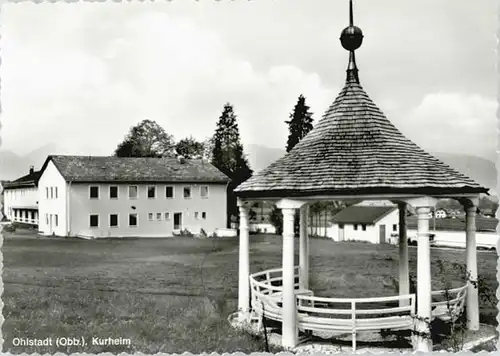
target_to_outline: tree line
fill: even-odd
[[[118,157],[173,157],[182,156],[187,159],[204,159],[208,161],[230,178],[227,193],[227,226],[239,220],[239,216],[236,197],[233,191],[240,184],[252,176],[253,172],[250,166],[242,145],[236,116],[233,105],[226,103],[218,120],[213,135],[201,141],[189,136],[176,141],[173,135],[169,133],[155,121],[148,119],[143,120],[131,128],[122,141],[116,147],[114,155]],[[288,153],[313,129],[314,118],[304,96],[299,95],[297,102],[285,123],[288,127],[289,134],[285,146]],[[311,206],[311,212],[316,213],[324,211],[335,212],[341,209],[344,205],[334,202],[317,202]],[[270,222],[278,229],[277,233],[281,233],[282,225],[282,213],[274,204],[270,217]],[[296,220],[296,229],[298,229],[299,215],[297,211]],[[252,210],[250,216],[254,216]]]
[[[233,107],[230,103],[226,103],[216,125],[215,134],[201,142],[190,136],[176,141],[173,135],[169,133],[155,121],[148,119],[143,120],[129,130],[123,141],[119,143],[114,152],[114,156],[121,157],[146,157],[159,158],[163,157],[172,158],[181,156],[187,159],[204,159],[208,161],[230,178],[227,195],[227,225],[238,216],[236,197],[233,192],[234,188],[250,177],[253,173],[246,158],[240,138],[237,120]]]

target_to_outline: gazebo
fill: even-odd
[[[419,351],[432,351],[429,326],[436,304],[432,300],[437,293],[431,290],[431,269],[429,231],[429,212],[441,198],[457,199],[464,207],[466,214],[466,262],[469,278],[464,287],[457,290],[456,302],[462,298],[466,306],[469,330],[479,330],[478,292],[473,283],[477,278],[477,264],[475,232],[475,217],[480,193],[487,193],[487,189],[429,154],[407,138],[390,122],[360,86],[354,51],[361,46],[363,38],[361,29],[353,25],[352,0],[350,0],[350,25],[342,31],[340,39],[342,46],[350,52],[345,86],[317,124],[292,150],[236,188],[240,216],[239,239],[239,273],[238,318],[241,322],[250,320],[252,313],[282,321],[282,347],[296,347],[299,342],[299,330],[353,330],[353,348],[356,330],[390,327],[399,328],[408,327],[408,319],[392,317],[373,319],[362,319],[355,306],[366,301],[353,299],[347,312],[349,319],[314,318],[308,315],[322,299],[311,297],[314,293],[309,290],[309,246],[307,222],[308,205],[317,201],[340,200],[354,202],[366,200],[389,200],[399,206],[399,295],[385,300],[399,300],[399,312],[407,310],[412,323],[419,332],[415,339],[414,348]],[[270,269],[250,276],[249,245],[249,208],[254,201],[273,201],[283,213],[283,243],[281,277],[283,283],[273,287]],[[414,208],[418,217],[417,310],[413,310],[415,295],[410,295],[409,282],[408,249],[405,220],[407,204]],[[296,210],[300,211],[299,266],[294,266],[294,217]],[[332,298],[332,302],[343,302]]]

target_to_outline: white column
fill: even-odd
[[[475,221],[477,207],[473,205],[466,207],[466,257],[467,271],[469,272],[468,285],[466,299],[467,321],[467,326],[469,330],[479,330],[479,307],[478,288],[472,282],[477,282],[478,278],[477,265],[477,255],[476,238],[475,234],[476,230]]]
[[[299,254],[299,281],[301,289],[309,289],[309,247],[308,224],[308,205],[305,205],[300,208],[300,231]]]
[[[248,207],[241,205],[239,208],[240,217],[239,230],[239,272],[238,287],[239,285],[238,294],[238,311],[240,311],[242,317],[248,317],[250,305],[250,284],[249,277],[250,273],[249,262],[249,238],[248,215]]]
[[[430,337],[430,330],[429,326],[431,315],[431,271],[430,254],[429,231],[429,217],[430,207],[417,207],[418,222],[417,239],[418,243],[417,254],[417,315],[420,320],[417,320],[417,331],[426,334],[426,336],[417,335],[417,340],[416,351],[428,352],[432,352],[432,341]]]
[[[283,314],[282,321],[282,347],[293,347],[297,345],[298,337],[298,330],[296,324],[296,307],[294,281],[294,219],[295,209],[291,208],[282,208],[283,218],[283,260],[282,264],[283,282],[282,310]]]
[[[406,211],[407,203],[398,203],[399,213],[399,295],[407,295],[410,293],[409,282],[409,269],[408,246],[407,236],[406,217]],[[407,300],[403,301],[400,301],[399,305],[404,306],[408,305],[408,301]]]

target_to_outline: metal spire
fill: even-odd
[[[349,7],[350,23],[349,21],[350,27],[354,26],[353,23],[353,5],[352,0],[350,0],[349,3]]]
[[[362,43],[363,37],[362,31],[358,26],[354,26],[353,15],[353,5],[352,0],[349,0],[349,26],[344,29],[341,34],[340,39],[341,43],[344,48],[350,52],[349,58],[349,62],[347,72],[347,81],[353,80],[359,84],[358,71],[355,60],[355,56],[354,51],[360,47]]]

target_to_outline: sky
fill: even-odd
[[[65,154],[110,155],[133,125],[146,118],[156,121],[177,139],[191,135],[200,140],[213,135],[216,123],[226,101],[234,105],[243,143],[285,148],[287,128],[285,123],[300,94],[304,94],[316,123],[344,85],[349,53],[340,46],[339,34],[348,24],[348,0],[247,0],[243,1],[177,0],[172,1],[117,3],[9,3],[2,6],[1,68],[1,150],[9,150],[22,155],[48,144],[56,144]],[[468,0],[354,0],[354,23],[364,31],[364,41],[356,56],[362,86],[388,118],[403,134],[428,151],[462,153],[492,159],[496,158],[496,86],[497,6],[495,0],[472,1]]]

